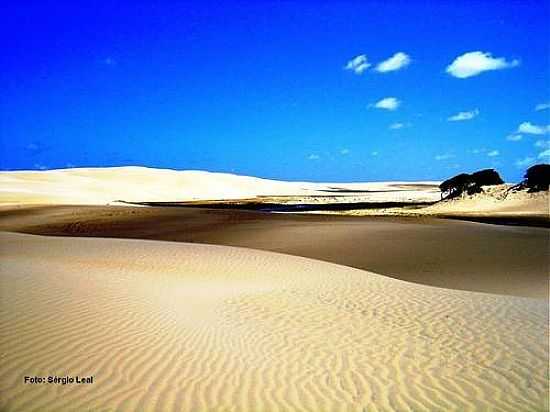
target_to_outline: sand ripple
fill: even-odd
[[[404,282],[359,270],[298,257],[231,247],[134,240],[59,238],[2,233],[0,343],[3,364],[0,373],[0,409],[8,411],[396,411],[532,411],[548,409],[548,301],[442,289]],[[94,385],[24,385],[23,376],[94,376]]]

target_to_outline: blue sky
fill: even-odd
[[[218,171],[291,180],[342,181],[441,179],[460,172],[495,166],[508,181],[517,181],[530,164],[549,160],[550,86],[550,7],[547,1],[512,1],[332,1],[111,2],[8,2],[1,13],[0,98],[0,168],[5,170],[128,165]]]

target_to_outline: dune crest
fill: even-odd
[[[363,271],[298,257],[233,247],[136,240],[61,238],[5,233],[0,235],[2,260],[0,289],[4,291],[0,318],[3,367],[0,373],[0,409],[8,411],[108,410],[131,411],[199,410],[220,411],[268,410],[273,411],[421,410],[467,411],[472,410],[532,411],[548,409],[548,314],[546,301],[435,288],[392,279]],[[25,375],[94,376],[93,385],[24,385]]]
[[[0,172],[0,204],[76,204],[103,205],[120,200],[129,202],[154,201],[159,202],[222,199],[241,199],[259,196],[297,196],[334,194],[334,187],[344,185],[346,189],[357,190],[373,190],[387,192],[383,198],[403,198],[396,189],[400,182],[346,183],[342,184],[301,182],[289,182],[223,173],[190,170],[184,171],[128,166],[123,167],[81,168],[40,171],[24,171]],[[427,185],[431,188],[433,182],[420,182],[416,184],[405,184],[399,190],[409,198],[423,200],[435,200],[439,191],[429,190],[416,185]]]

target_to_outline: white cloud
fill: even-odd
[[[412,126],[410,125],[412,124],[408,123],[397,122],[389,125],[388,128],[391,130],[397,130]]]
[[[548,103],[541,103],[536,105],[535,110],[535,111],[539,111],[543,110],[550,109],[550,102]]]
[[[488,71],[497,70],[514,67],[520,64],[519,60],[506,61],[506,58],[498,58],[492,57],[491,53],[478,51],[472,51],[457,57],[446,69],[446,72],[455,77],[460,78],[466,78],[478,75],[483,72]]]
[[[411,60],[407,54],[403,52],[396,52],[393,56],[382,62],[377,65],[375,69],[378,72],[383,73],[398,70],[410,64]]]
[[[345,70],[349,70],[359,75],[363,73],[366,69],[368,69],[371,65],[367,60],[367,59],[366,55],[362,54],[355,57],[349,61],[347,63],[344,67]]]
[[[518,141],[522,140],[523,136],[520,134],[511,134],[506,137],[506,140],[511,141]]]
[[[378,156],[379,154],[379,152],[377,151],[372,151],[371,154],[371,156]]]
[[[538,155],[538,158],[549,158],[550,160],[550,149],[548,149],[542,152]]]
[[[523,168],[530,165],[534,163],[535,159],[536,158],[530,157],[526,157],[522,159],[518,159],[515,163],[516,167],[521,168]]]
[[[49,168],[45,165],[37,163],[35,163],[34,166],[34,168],[40,170],[45,170]]]
[[[346,148],[344,148],[340,150],[340,154],[342,155],[346,155],[350,153],[350,150]]]
[[[306,158],[309,160],[319,160],[320,158],[320,156],[316,154],[311,154]]]
[[[518,126],[517,133],[521,133],[539,135],[543,135],[549,133],[550,133],[550,125],[542,126],[531,124],[533,123],[527,122],[523,122]]]
[[[380,109],[391,110],[391,111],[395,110],[399,107],[401,103],[397,98],[393,97],[387,97],[380,100],[371,106]]]
[[[474,118],[479,114],[479,109],[475,109],[471,111],[460,112],[450,117],[446,120],[451,121],[461,121],[470,120]]]
[[[550,149],[550,140],[539,140],[535,142],[535,147],[545,149]]]
[[[493,150],[489,152],[488,151],[487,156],[492,157],[499,156],[500,154],[501,153],[497,150]]]
[[[451,154],[445,153],[447,154],[441,154],[434,156],[435,160],[439,161],[443,160],[447,160],[456,157],[452,154]]]

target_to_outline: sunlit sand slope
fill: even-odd
[[[287,196],[322,195],[326,196],[338,194],[340,190],[374,191],[379,193],[368,194],[367,198],[376,201],[417,201],[436,200],[439,195],[432,182],[418,182],[410,184],[395,182],[329,184],[302,182],[289,182],[223,173],[213,173],[202,171],[182,171],[141,167],[108,167],[104,168],[81,168],[57,170],[0,172],[0,204],[89,204],[93,205],[112,203],[118,200],[133,202],[146,201],[182,201],[212,199],[239,199],[270,195]],[[358,201],[357,196],[350,196],[354,201]]]
[[[59,238],[3,233],[1,237],[1,330],[0,409],[4,411],[329,411],[542,411],[548,409],[548,310],[546,301],[435,288],[409,283],[350,268],[292,256],[231,247],[137,240]],[[24,376],[53,376],[94,376],[94,383],[81,385],[24,384]]]

